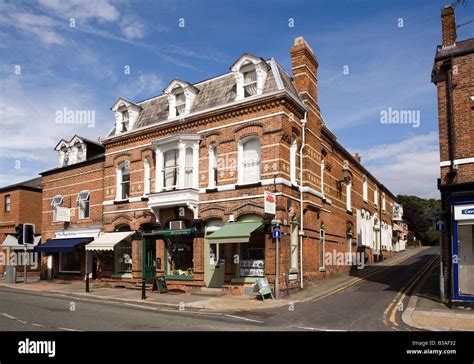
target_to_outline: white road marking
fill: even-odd
[[[175,308],[177,309],[159,309],[159,311],[167,312],[171,312],[176,313],[176,312],[181,313],[188,313],[193,314],[208,315],[220,316],[223,314],[221,313],[203,312],[199,311],[185,310],[179,310],[179,308]]]
[[[18,320],[17,318],[8,314],[4,313],[1,314],[6,317],[11,319]]]
[[[23,324],[28,324],[28,322],[26,321],[22,321],[24,320],[17,319],[17,321]]]
[[[311,327],[298,327],[298,329],[309,330],[314,331],[318,331],[335,332],[345,332],[349,330],[330,329],[315,328]]]
[[[59,327],[56,329],[67,331],[80,331],[78,330],[72,329],[60,327]]]
[[[251,319],[243,317],[227,314],[225,314],[225,316],[237,319],[248,321],[252,322],[261,323],[263,324],[264,322],[262,321]]]
[[[41,324],[33,323],[32,326],[42,327],[46,327],[46,326]]]
[[[128,303],[124,303],[124,305],[131,306],[135,307],[148,309],[151,310],[157,311],[157,308],[146,306],[141,305],[137,304]]]

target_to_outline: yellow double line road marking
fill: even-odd
[[[407,294],[431,267],[438,258],[438,256],[434,256],[434,257],[430,259],[416,275],[404,285],[386,309],[384,310],[383,319],[384,324],[388,325],[387,318],[395,327],[399,326],[396,320],[396,313],[405,298]]]
[[[417,250],[414,252],[400,257],[386,265],[375,267],[379,268],[372,272],[369,272],[354,279],[343,285],[343,286],[325,294],[309,301],[313,302],[318,301],[325,298],[344,290],[355,285],[355,284],[359,283],[367,278],[384,271],[392,267],[399,262],[407,260],[421,252]]]

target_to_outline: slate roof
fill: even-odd
[[[42,188],[41,186],[42,180],[41,176],[36,178],[32,179],[14,184],[10,185],[0,188],[0,191],[10,190],[14,189],[23,188],[32,189],[36,189],[40,190]]]
[[[455,46],[451,47],[442,48],[442,47],[438,45],[436,51],[435,59],[437,60],[452,56],[457,56],[463,54],[470,53],[474,53],[474,38],[464,40],[460,41],[456,41]]]
[[[204,81],[199,82],[193,85],[199,90],[194,101],[191,111],[193,113],[211,108],[225,105],[234,101],[236,97],[236,85],[233,73],[229,73]],[[168,105],[168,99],[166,93],[162,95],[135,103],[143,109],[138,119],[135,124],[135,128],[143,127],[167,120],[169,112]],[[281,66],[274,62],[279,75],[276,76],[281,79],[283,86],[292,96],[301,101],[290,77]],[[278,84],[273,73],[273,68],[269,68],[264,87],[263,94],[274,92],[279,90]],[[274,60],[270,60],[266,63],[270,66]],[[114,128],[108,136],[112,136],[115,132]]]

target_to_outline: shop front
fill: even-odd
[[[243,287],[246,285],[253,285],[257,279],[265,277],[265,240],[264,223],[259,216],[250,215],[242,218],[237,222],[224,223],[221,227],[214,223],[210,224],[206,227],[205,246],[205,278],[206,286],[212,288],[223,288],[227,285],[240,285]]]
[[[458,202],[452,202],[454,212],[452,249],[453,253],[453,297],[455,301],[474,301],[474,203]]]
[[[36,247],[35,251],[42,253],[47,256],[47,278],[81,279],[85,269],[84,261],[85,257],[85,250],[84,246],[95,239],[87,236],[82,238],[62,238],[50,239],[47,242]]]
[[[42,253],[44,259],[42,259],[42,279],[52,279],[56,278],[63,279],[82,279],[87,271],[91,272],[91,266],[86,267],[86,253],[85,246],[98,238],[100,232],[100,228],[90,228],[86,229],[72,229],[57,231],[54,238],[48,240],[44,243],[37,246],[34,251]],[[92,265],[92,261],[88,264]]]
[[[195,277],[195,263],[196,259],[195,240],[199,234],[196,228],[190,221],[180,220],[175,220],[168,223],[165,229],[157,230],[153,230],[150,232],[143,233],[142,246],[142,259],[143,275],[147,283],[152,283],[156,274],[164,275],[167,281],[194,281]]]
[[[132,239],[133,231],[123,231],[119,232],[104,233],[92,242],[85,246],[86,254],[86,261],[87,273],[92,278],[132,279]]]

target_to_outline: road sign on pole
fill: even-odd
[[[438,220],[437,218],[436,225],[436,230],[439,232],[445,232],[445,223],[444,219],[440,218]]]
[[[274,226],[273,231],[273,238],[275,238],[276,239],[281,237],[281,231],[280,224],[279,226],[278,224]]]

